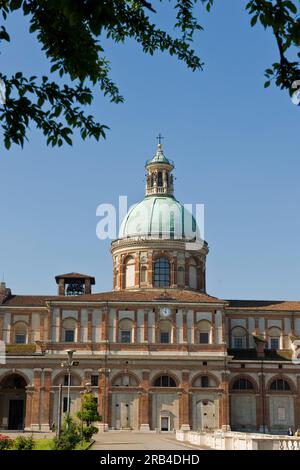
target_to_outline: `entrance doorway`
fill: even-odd
[[[12,374],[5,377],[0,383],[0,427],[11,430],[23,430],[25,420],[26,398],[26,388],[27,384],[24,378],[17,374]]]
[[[8,429],[13,430],[21,430],[23,429],[24,409],[24,400],[22,399],[13,399],[9,401],[9,412],[8,425]]]
[[[169,431],[170,429],[170,419],[171,418],[162,416],[161,419],[161,431]]]

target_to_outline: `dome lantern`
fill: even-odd
[[[146,196],[155,195],[173,195],[174,191],[173,178],[172,172],[174,168],[173,162],[166,158],[163,151],[161,142],[159,142],[156,153],[152,159],[146,162],[147,177],[146,182]]]

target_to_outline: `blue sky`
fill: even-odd
[[[110,242],[96,239],[96,206],[103,202],[116,204],[120,195],[127,195],[131,205],[144,195],[144,162],[155,153],[156,136],[160,131],[164,136],[165,154],[176,162],[176,197],[183,203],[205,203],[205,236],[210,248],[207,263],[207,289],[210,294],[225,298],[272,299],[299,299],[300,262],[299,235],[300,158],[299,153],[299,108],[292,104],[287,94],[273,87],[263,90],[264,70],[278,58],[272,35],[258,27],[250,28],[248,16],[243,9],[244,1],[218,1],[210,14],[201,11],[205,31],[198,35],[195,46],[205,63],[204,72],[192,73],[173,57],[159,53],[152,57],[143,54],[139,46],[130,41],[124,46],[106,45],[107,52],[112,62],[112,76],[117,82],[126,100],[124,104],[112,105],[95,89],[96,98],[92,110],[99,120],[110,127],[106,140],[83,142],[75,136],[73,147],[47,148],[43,137],[33,130],[23,150],[14,146],[9,153],[0,144],[0,271],[14,294],[51,294],[56,292],[55,275],[74,270],[96,276],[96,291],[110,290],[112,285],[112,265],[109,250]],[[27,26],[17,13],[7,25],[13,39],[0,56],[1,70],[8,74],[21,70],[31,75],[47,74],[49,66],[33,37],[27,33]],[[169,24],[169,10],[166,6],[160,16],[162,24]]]

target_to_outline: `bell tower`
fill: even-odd
[[[147,175],[146,176],[146,196],[159,195],[169,196],[173,196],[174,192],[173,176],[172,172],[174,168],[173,162],[166,158],[163,152],[161,141],[162,137],[160,134],[158,138],[159,141],[156,153],[152,159],[147,161],[146,164]]]

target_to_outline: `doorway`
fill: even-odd
[[[11,430],[22,430],[23,428],[24,414],[24,400],[22,399],[12,399],[10,400],[9,401],[9,410],[8,425],[8,429]]]
[[[170,419],[171,418],[162,416],[161,419],[161,431],[169,431],[170,429]]]

